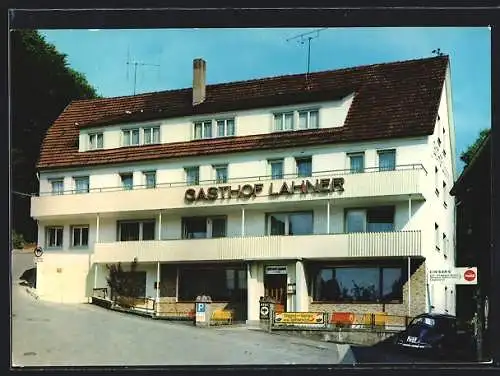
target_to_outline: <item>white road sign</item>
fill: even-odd
[[[430,269],[428,272],[428,280],[429,284],[447,284],[468,285],[472,284],[473,285],[477,284],[477,267],[456,267],[454,268]]]

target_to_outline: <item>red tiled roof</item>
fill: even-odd
[[[75,101],[68,106],[49,129],[44,140],[38,165],[38,169],[85,166],[190,156],[313,145],[342,142],[430,135],[433,131],[448,62],[448,56],[356,67],[340,70],[309,73],[307,81],[304,74],[275,77],[213,85],[207,85],[205,102],[193,108],[190,88],[122,97]],[[275,106],[338,99],[350,93],[356,93],[343,127],[255,135],[144,146],[139,146],[84,152],[78,152],[78,137],[80,128],[177,117]]]

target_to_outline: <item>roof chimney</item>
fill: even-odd
[[[206,95],[206,62],[202,59],[198,58],[193,60],[193,95],[192,99],[193,103],[193,106],[200,104],[205,101]]]

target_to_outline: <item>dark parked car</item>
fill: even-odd
[[[463,330],[458,330],[456,317],[448,314],[427,313],[419,315],[412,320],[404,331],[401,332],[396,336],[395,343],[400,348],[418,351],[433,357],[447,358],[451,356],[455,357],[462,354],[470,354],[473,341],[470,333]]]

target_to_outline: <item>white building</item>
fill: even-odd
[[[44,248],[43,262],[38,262],[37,287],[41,299],[65,302],[87,302],[94,288],[106,288],[107,264],[138,262],[143,289],[142,295],[156,300],[162,312],[192,309],[196,295],[208,293],[219,307],[231,306],[242,320],[259,320],[259,297],[270,294],[279,301],[278,307],[287,311],[383,312],[411,316],[430,310],[454,313],[454,286],[429,286],[426,282],[426,270],[454,266],[454,204],[448,194],[455,177],[455,148],[449,60],[446,56],[298,75],[284,76],[205,86],[206,63],[200,59],[194,61],[193,88],[123,97],[71,102],[47,132],[39,161],[40,196],[32,199],[31,216],[38,221],[38,242]]]

